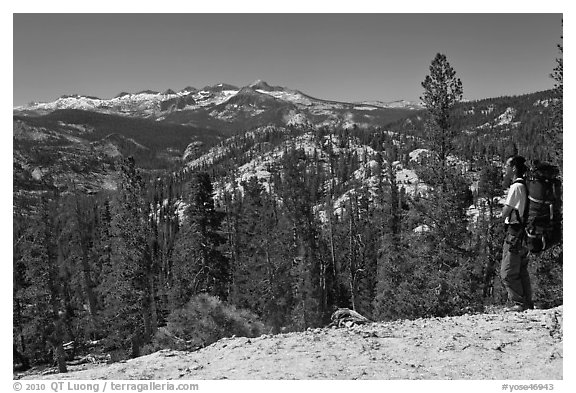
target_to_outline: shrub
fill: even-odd
[[[265,326],[256,315],[246,310],[238,309],[234,306],[221,301],[216,297],[205,294],[193,296],[184,307],[174,310],[167,318],[167,331],[158,331],[161,336],[157,335],[156,339],[174,349],[182,349],[184,341],[187,348],[204,347],[222,338],[233,336],[255,337],[261,335],[266,330]]]

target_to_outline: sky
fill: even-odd
[[[52,101],[65,94],[81,94],[110,99],[121,92],[136,92],[148,89],[162,91],[168,89],[179,90],[189,86],[198,88],[219,83],[228,83],[241,87],[261,78],[271,85],[285,86],[319,98],[351,102],[372,100],[387,101],[402,99],[418,101],[423,91],[421,84],[436,53],[444,53],[462,81],[465,99],[477,99],[507,95],[517,95],[553,88],[553,81],[549,76],[554,66],[562,36],[562,13],[500,14],[450,13],[428,14],[351,13],[335,14],[231,14],[88,14],[32,14],[14,13],[13,18],[13,107],[34,101]]]

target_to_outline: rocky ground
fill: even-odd
[[[159,380],[183,379],[206,380],[231,379],[299,379],[446,379],[555,380],[563,378],[563,306],[546,310],[531,310],[520,313],[495,312],[486,314],[373,323],[352,327],[313,329],[303,332],[261,336],[257,338],[236,337],[223,339],[207,347],[194,352],[163,350],[147,356],[112,364],[87,364],[69,367],[69,373],[56,375],[54,370],[34,371],[14,376],[16,378],[93,380],[97,379],[140,380],[154,379]]]

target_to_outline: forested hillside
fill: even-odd
[[[561,106],[561,101],[558,97],[556,89],[519,96],[511,96],[491,98],[470,102],[462,102],[455,105],[451,117],[451,127],[459,132],[456,136],[454,148],[459,156],[469,161],[473,161],[488,155],[501,156],[505,154],[510,145],[516,144],[519,153],[530,160],[556,161],[556,153],[550,142],[550,132],[553,127],[554,117]],[[388,125],[388,129],[421,137],[425,135],[425,124],[429,117],[426,111],[420,111],[404,119]]]

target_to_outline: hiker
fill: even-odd
[[[501,267],[501,280],[508,293],[508,300],[514,304],[505,310],[512,312],[520,312],[533,308],[531,284],[528,269],[528,250],[524,243],[524,236],[525,212],[528,198],[526,185],[524,178],[527,168],[524,157],[518,156],[510,156],[506,163],[505,179],[512,182],[509,189],[502,212],[506,228]]]

